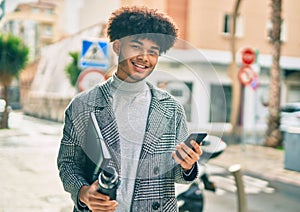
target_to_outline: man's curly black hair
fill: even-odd
[[[146,38],[151,40],[160,46],[160,53],[165,52],[173,46],[176,39],[178,35],[178,30],[175,24],[170,17],[162,13],[157,12],[157,10],[152,9],[145,7],[138,7],[136,6],[130,7],[122,7],[115,11],[109,19],[107,25],[107,35],[111,42],[129,36],[135,36],[139,38]]]

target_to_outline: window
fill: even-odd
[[[38,13],[39,12],[39,8],[34,8],[36,7],[32,8],[32,13]]]
[[[10,29],[12,33],[12,34],[17,35],[19,34],[20,21],[19,21],[15,20],[17,21],[13,21],[9,22],[12,23],[10,25]]]
[[[169,92],[175,98],[182,104],[185,110],[186,116],[188,122],[191,122],[191,101],[193,84],[192,82],[172,81],[161,81],[157,83],[158,87]]]
[[[47,9],[46,8],[45,13],[51,15],[49,14],[53,14],[53,9]]]
[[[210,106],[210,114],[209,121],[211,122],[215,122],[224,123],[230,122],[231,110],[232,89],[231,85],[222,85],[212,84],[210,87],[210,95],[211,99]]]
[[[293,84],[289,86],[288,93],[288,102],[300,102],[300,85]]]
[[[183,95],[183,91],[180,89],[175,89],[171,90],[171,95],[179,97],[182,97]]]
[[[286,24],[283,20],[281,26],[281,31],[280,38],[282,42],[288,41],[287,40],[287,29]],[[268,20],[266,28],[267,28],[267,37],[269,41],[271,41],[271,37],[270,37],[273,25],[271,21],[272,20]]]
[[[50,25],[46,25],[44,31],[44,35],[51,36],[52,34],[52,26]]]
[[[227,13],[225,15],[224,13],[223,22],[223,33],[226,35],[230,35],[231,29],[231,24],[233,24],[232,17],[232,15]],[[243,28],[242,19],[240,15],[237,16],[236,25],[236,34],[234,34],[238,37],[244,36],[243,35]]]

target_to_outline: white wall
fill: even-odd
[[[228,82],[228,76],[221,73],[217,73],[217,70],[210,64],[203,60],[202,56],[196,53],[198,52],[192,50],[192,55],[193,59],[187,62],[188,59],[182,59],[182,55],[189,55],[191,52],[186,51],[182,50],[182,52],[176,52],[174,55],[171,51],[171,54],[166,56],[162,56],[155,70],[149,78],[152,83],[156,85],[161,81],[176,81],[183,82],[192,83],[191,104],[191,119],[188,123],[189,131],[219,131],[223,132],[228,127],[226,123],[210,123],[210,104],[211,100],[210,93],[210,84],[220,84]],[[225,105],[225,101],[221,103]],[[223,75],[220,77],[219,75]]]
[[[83,4],[81,4],[79,11],[79,18],[78,25],[80,29],[83,29],[97,23],[102,23],[107,22],[108,19],[112,12],[116,9],[120,7],[120,0],[111,0],[107,1],[103,0],[83,0]]]
[[[107,1],[101,0],[65,0],[66,2],[65,9],[66,7],[64,28],[68,34],[73,34],[81,30],[91,26],[98,23],[106,22],[108,19],[112,11],[116,9],[120,6],[120,0],[111,0]]]
[[[226,101],[222,88],[225,85],[231,85],[231,81],[228,75],[227,65],[217,64],[219,65],[211,65],[208,61],[202,60],[201,56],[197,56],[195,51],[191,52],[182,50],[174,53],[174,51],[161,58],[155,70],[149,78],[152,83],[156,85],[161,81],[172,81],[191,82],[193,83],[192,98],[191,119],[188,123],[188,126],[191,131],[204,131],[216,133],[216,132],[220,133],[229,132],[231,128],[230,123],[225,120],[226,116],[226,105],[231,103]],[[261,85],[256,91],[249,87],[245,87],[245,92],[243,106],[243,121],[244,130],[247,131],[264,130],[266,125],[267,108],[264,107],[261,102],[261,96],[266,94],[268,79],[265,75],[260,80]],[[216,122],[210,122],[211,103],[213,102],[220,105],[221,110],[219,114],[224,114],[224,117],[220,118],[225,121]],[[220,85],[221,89],[217,96],[211,96],[211,85]],[[190,58],[185,56],[190,54]]]

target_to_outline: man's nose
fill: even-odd
[[[149,55],[146,50],[143,50],[143,52],[142,50],[138,56],[138,59],[145,61],[148,61],[148,57]]]

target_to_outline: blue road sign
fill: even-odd
[[[5,0],[0,0],[0,21],[2,19],[5,14]]]
[[[80,65],[82,68],[93,67],[99,68],[105,70],[109,68],[110,60],[109,58],[109,54],[108,41],[103,41],[87,40],[83,40],[82,43],[82,50],[80,60]]]

